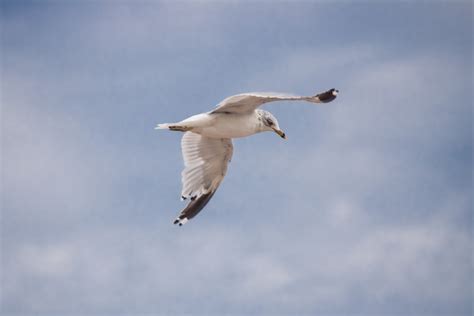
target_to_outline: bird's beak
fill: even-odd
[[[277,135],[278,134],[281,138],[286,139],[287,139],[286,134],[281,130],[274,128],[273,129]]]

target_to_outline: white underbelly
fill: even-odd
[[[249,114],[211,114],[214,115],[218,115],[210,126],[206,126],[199,129],[198,133],[204,136],[214,138],[237,138],[249,136],[254,134],[258,132],[258,120],[254,114],[255,113]]]

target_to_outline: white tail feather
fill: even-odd
[[[162,123],[164,124],[159,124],[154,128],[157,129],[168,129],[171,124],[167,123]]]

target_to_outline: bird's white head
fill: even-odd
[[[280,129],[279,124],[277,120],[270,112],[259,109],[258,111],[257,109],[257,114],[260,122],[261,122],[260,126],[260,131],[272,131],[279,135],[281,138],[286,139],[286,134]]]

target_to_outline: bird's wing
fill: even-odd
[[[306,101],[314,103],[326,103],[335,99],[338,92],[335,88],[312,96],[299,96],[277,93],[247,93],[231,96],[220,102],[214,110],[209,113],[244,113],[253,111],[263,104],[270,102],[290,100],[295,101]]]
[[[182,225],[195,216],[201,211],[211,198],[217,189],[226,174],[228,163],[232,157],[233,147],[231,139],[224,138],[222,139],[208,138],[192,132],[186,132],[183,136],[181,143],[183,157],[185,168],[182,172],[182,181],[183,185],[182,192],[182,199],[190,199],[190,203],[183,209],[174,224]]]

